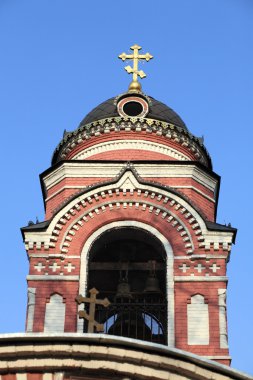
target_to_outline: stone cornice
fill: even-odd
[[[99,120],[89,124],[80,126],[79,128],[72,132],[67,133],[57,147],[54,152],[52,160],[52,164],[54,164],[60,160],[65,159],[70,151],[79,144],[88,139],[97,137],[104,133],[109,133],[113,131],[132,131],[136,132],[145,131],[149,133],[153,133],[159,136],[164,136],[169,139],[173,140],[184,147],[200,161],[206,166],[212,168],[211,159],[205,147],[201,142],[200,139],[194,136],[184,129],[173,124],[162,121],[146,118],[139,118],[133,117],[129,118],[115,117]]]
[[[188,379],[195,380],[204,379],[241,380],[252,380],[251,376],[210,360],[206,358],[178,349],[138,340],[101,334],[90,334],[68,333],[61,334],[29,333],[21,333],[17,334],[0,334],[0,375],[7,372],[16,373],[25,373],[35,370],[42,373],[63,372],[78,369],[80,374],[83,368],[84,374],[90,373],[96,376],[101,370],[108,375],[112,374],[120,377],[141,378],[145,380],[169,380],[173,379],[182,380]],[[212,359],[231,359],[227,356],[218,357],[212,357]]]
[[[126,162],[105,162],[83,161],[63,161],[61,165],[51,169],[50,172],[43,173],[41,178],[47,190],[54,186],[65,178],[81,178],[85,177],[98,178],[109,178],[117,176],[119,171]],[[175,163],[175,161],[170,161],[162,163],[164,164],[151,162],[141,163],[137,162],[133,164],[140,176],[146,178],[191,178],[200,184],[212,191],[215,192],[217,184],[219,180],[217,176],[207,173],[204,169],[197,166],[194,162],[190,163],[188,162],[184,165]]]

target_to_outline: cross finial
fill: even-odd
[[[82,310],[81,309],[78,313],[80,318],[86,319],[88,322],[88,333],[92,333],[94,332],[94,328],[96,328],[97,332],[102,332],[104,328],[103,324],[99,324],[95,319],[95,309],[96,305],[104,305],[102,306],[107,307],[110,305],[110,301],[106,298],[104,300],[96,299],[96,297],[99,293],[98,289],[93,288],[89,290],[90,295],[89,299],[88,297],[83,297],[82,295],[78,295],[76,298],[76,302],[80,305],[82,303],[88,303],[90,304],[89,311],[89,315],[86,311]]]
[[[142,79],[146,77],[146,75],[143,70],[138,70],[138,66],[139,60],[144,60],[148,61],[154,57],[149,53],[143,54],[139,54],[139,50],[143,49],[138,45],[136,44],[132,46],[131,45],[130,49],[133,50],[133,54],[127,54],[123,52],[119,57],[120,59],[124,61],[127,59],[132,59],[133,61],[133,67],[129,66],[129,65],[125,67],[125,69],[129,74],[133,74],[133,79],[129,86],[129,91],[141,91],[141,85],[138,81],[138,76]]]

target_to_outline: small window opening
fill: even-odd
[[[130,116],[137,116],[141,114],[143,110],[143,106],[138,102],[130,101],[131,102],[127,102],[123,107],[123,109],[124,113]]]

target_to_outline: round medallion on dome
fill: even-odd
[[[188,130],[184,122],[176,112],[165,104],[157,100],[150,96],[147,96],[142,93],[134,94],[127,93],[122,95],[109,99],[95,107],[91,112],[87,114],[85,118],[81,121],[80,126],[84,126],[91,123],[99,120],[111,118],[120,116],[125,118],[126,117],[144,117],[152,119],[166,122],[177,126],[187,131]],[[116,106],[120,104],[121,100],[125,100],[126,104],[123,108],[124,115],[120,113],[119,108]],[[134,112],[141,112],[137,115],[133,115]],[[137,101],[132,99],[130,98],[137,98]],[[130,101],[135,103],[133,104],[129,103]],[[141,114],[144,112],[145,116]]]
[[[122,99],[118,102],[117,107],[118,112],[120,116],[125,117],[145,117],[149,111],[149,107],[147,101],[140,97],[135,96],[131,96]]]

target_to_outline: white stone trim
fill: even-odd
[[[51,373],[44,373],[42,379],[45,380],[53,380],[53,374]]]
[[[221,356],[223,355],[219,356],[220,355],[214,356],[216,355],[212,356],[209,356],[203,355],[204,358],[212,360],[231,360],[232,358],[231,356],[227,355]]]
[[[160,144],[156,142],[145,140],[134,139],[132,140],[118,140],[108,141],[93,145],[77,153],[71,160],[83,160],[88,158],[94,155],[110,151],[127,150],[142,150],[160,153],[173,158],[180,161],[191,160],[191,157],[184,154],[179,151],[168,146],[164,144]]]
[[[204,282],[219,282],[228,281],[228,277],[224,276],[174,276],[174,281],[177,282],[197,282],[199,281]],[[188,258],[189,260],[189,257]]]
[[[84,129],[83,127],[73,133],[69,136],[68,141],[62,148],[58,145],[57,150],[61,151],[58,154],[58,160],[60,158],[65,159],[66,157],[75,147],[91,138],[95,138],[103,133],[109,133],[111,132],[118,135],[122,130],[136,132],[145,131],[150,134],[152,140],[154,135],[159,136],[163,136],[164,140],[170,140],[175,141],[189,151],[191,155],[194,155],[196,159],[208,166],[209,157],[204,147],[200,145],[197,139],[193,139],[186,131],[182,134],[180,129],[179,129],[171,123],[165,123],[167,122],[146,118],[138,118],[134,117],[122,118],[120,121],[118,117],[116,118],[108,118],[99,120],[93,123],[87,124]],[[114,140],[114,135],[110,140]]]
[[[83,219],[91,215],[96,215],[96,210],[101,210],[104,206],[104,211],[109,211],[110,207],[124,208],[131,207],[143,207],[138,204],[144,202],[134,202],[130,199],[124,199],[126,200],[121,200],[117,202],[115,201],[112,202],[102,203],[98,206],[91,208],[86,212],[79,216],[78,220],[76,219],[70,224],[68,228],[65,232],[63,237],[61,241],[61,248],[63,252],[67,252],[69,250],[65,246],[67,237],[75,227],[79,220],[83,223]],[[180,231],[178,230],[176,231],[180,234],[184,231],[185,236],[181,236],[182,240],[187,238],[187,240],[185,247],[187,243],[187,246],[186,248],[192,252],[194,251],[194,246],[190,232],[183,221],[176,215],[172,212],[165,208],[154,203],[147,201],[145,203],[145,210],[142,210],[142,212],[151,212],[149,208],[152,208],[152,212],[159,212],[157,215],[164,213],[166,213],[166,219],[169,224],[173,219],[172,226],[175,222],[175,229],[181,227]],[[78,227],[78,229],[84,227],[84,223],[83,225]]]
[[[191,303],[187,305],[187,329],[188,345],[209,345],[209,313],[208,306],[205,302],[204,295],[196,294],[191,297]]]
[[[78,199],[74,199],[65,206],[53,219],[49,227],[47,232],[50,233],[53,229],[59,218],[61,218],[69,210],[74,207],[77,202],[92,196],[95,193],[112,190],[119,188],[123,185],[126,180],[126,178],[130,178],[136,189],[138,189],[152,193],[158,193],[175,201],[175,203],[179,204],[191,213],[191,214],[196,220],[199,224],[201,229],[206,230],[205,224],[201,217],[191,205],[183,199],[177,195],[167,190],[160,189],[155,187],[151,185],[143,185],[138,182],[132,172],[126,172],[119,180],[116,184],[104,185],[102,183],[99,189],[92,190],[84,194],[79,196]]]
[[[55,230],[60,220],[65,218],[66,213],[67,214],[73,209],[83,207],[78,204],[85,201],[92,203],[94,198],[97,200],[102,199],[101,193],[106,193],[110,195],[115,189],[124,188],[124,184],[127,178],[130,179],[136,191],[138,191],[149,194],[147,199],[150,198],[153,193],[158,196],[163,200],[164,207],[168,207],[169,213],[172,208],[180,209],[182,212],[182,216],[181,220],[184,218],[194,220],[192,225],[193,233],[198,236],[202,235],[203,238],[199,245],[209,251],[212,242],[217,247],[221,243],[224,250],[229,250],[232,242],[233,232],[229,231],[208,231],[204,221],[200,215],[191,205],[191,204],[179,196],[171,192],[170,189],[162,189],[152,186],[152,184],[144,185],[138,182],[138,181],[131,171],[127,171],[118,181],[116,184],[101,184],[101,187],[91,190],[86,193],[76,197],[60,210],[53,218],[46,232],[35,232],[25,231],[25,243],[27,249],[34,247],[34,243],[40,244],[44,243],[45,250],[55,246],[54,242],[50,242],[50,238]],[[170,201],[167,206],[165,200],[169,198]],[[73,218],[73,214],[70,213],[69,218]],[[58,238],[54,236],[54,241]],[[136,201],[136,193],[134,198]]]
[[[28,287],[28,304],[27,315],[27,319],[26,332],[32,332],[33,330],[34,315],[36,299],[36,288],[34,288]]]
[[[123,165],[119,163],[110,163],[104,164],[80,162],[67,162],[58,167],[44,177],[43,180],[46,188],[49,189],[61,181],[66,178],[82,178],[86,177],[97,178],[112,178],[117,176]],[[189,165],[165,164],[160,165],[158,164],[149,164],[148,162],[144,164],[135,163],[134,165],[140,176],[146,178],[191,178],[200,184],[212,191],[215,192],[217,186],[218,180],[195,165]],[[80,188],[76,186],[72,188]]]
[[[218,289],[218,294],[219,314],[219,322],[220,342],[220,348],[228,348],[228,340],[227,327],[226,308],[226,294],[227,290],[225,289]]]
[[[27,380],[27,374],[25,373],[16,373],[16,380]]]
[[[1,334],[1,366],[0,373],[5,374],[9,372],[15,373],[19,372],[27,372],[54,373],[61,373],[63,368],[74,368],[82,370],[84,374],[91,370],[91,375],[95,376],[101,371],[105,371],[113,377],[120,379],[127,375],[132,379],[140,378],[144,380],[190,380],[198,378],[203,380],[207,379],[238,380],[253,380],[251,376],[220,363],[209,360],[209,357],[201,356],[175,348],[168,347],[154,343],[102,334],[84,334],[70,333],[56,334],[35,333],[31,334]],[[231,359],[229,356],[212,356],[211,358]],[[67,356],[62,355],[63,349]]]
[[[198,259],[204,259],[208,260],[213,259],[227,259],[227,255],[223,255],[201,254],[192,254],[191,256],[191,260]],[[189,256],[175,256],[174,259],[176,260],[189,259]]]
[[[58,254],[38,254],[30,253],[29,256],[31,258],[48,258],[50,259],[55,258],[66,259],[64,258],[71,259],[79,259],[80,257],[80,255],[67,255],[62,253]]]
[[[66,306],[63,299],[63,297],[59,294],[56,293],[52,295],[51,294],[50,301],[46,303],[45,317],[44,324],[44,332],[48,333],[53,332],[60,332],[58,333],[64,332]]]
[[[63,380],[64,378],[64,373],[62,372],[55,372],[54,375],[53,380]]]
[[[90,250],[94,242],[104,233],[109,230],[116,228],[123,228],[132,227],[141,229],[150,233],[156,237],[160,241],[163,246],[167,256],[166,265],[167,302],[168,316],[167,314],[168,336],[167,338],[168,342],[168,346],[173,347],[175,346],[174,317],[174,284],[173,277],[174,265],[173,267],[174,257],[172,248],[169,242],[158,230],[151,226],[145,223],[139,222],[132,220],[127,220],[123,221],[119,221],[110,223],[102,227],[93,233],[86,241],[82,250],[81,256],[80,267],[80,271],[79,294],[86,295],[88,266],[89,254]],[[83,332],[83,321],[78,318],[77,332]]]
[[[25,278],[29,281],[79,281],[79,276],[75,275],[69,275],[71,276],[63,275],[29,275]]]

